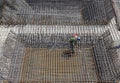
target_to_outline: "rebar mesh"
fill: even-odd
[[[26,0],[32,9],[28,8],[22,9],[18,12],[17,17],[18,21],[11,21],[10,25],[15,24],[14,26],[8,26],[9,24],[6,22],[1,24],[0,29],[0,69],[0,81],[6,83],[6,82],[11,83],[116,83],[120,81],[120,58],[119,60],[120,53],[119,49],[111,49],[120,44],[120,34],[117,30],[118,26],[116,26],[117,22],[116,17],[114,10],[112,6],[111,0],[92,1],[90,0],[82,1],[84,0],[67,1],[69,0],[33,0]],[[64,56],[64,52],[66,52],[70,49],[70,45],[69,41],[74,33],[77,33],[81,38],[78,44],[78,48],[74,48],[76,54],[72,54],[71,57],[67,56]],[[26,12],[26,10],[29,11],[30,12]]]

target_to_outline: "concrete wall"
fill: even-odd
[[[120,45],[120,41],[118,40],[119,41],[114,41],[111,35],[110,31],[105,32],[102,36],[102,39],[104,43],[105,48],[107,53],[107,56],[109,60],[110,65],[109,69],[113,72],[111,72],[114,77],[114,79],[120,80],[120,49],[111,49],[114,47]]]
[[[82,11],[84,21],[86,22],[84,23],[91,24],[108,24],[111,19],[115,16],[114,11],[112,7],[111,0],[95,0],[91,1],[88,1],[88,3],[84,4],[84,7]],[[85,1],[82,2],[85,3]]]
[[[5,58],[10,58],[11,59],[14,51],[15,49],[14,50],[16,41],[17,38],[17,35],[11,31],[10,31],[8,35],[6,40],[5,41],[3,49],[3,56],[7,57]]]
[[[7,25],[14,24],[18,23],[19,21],[18,15],[16,14],[23,12],[21,13],[26,12],[27,13],[33,10],[31,8],[25,1],[26,0],[3,0],[1,1],[0,2],[0,24],[5,24],[6,22]]]
[[[6,38],[7,40],[7,36],[9,33],[10,29],[3,29],[5,30],[0,29],[1,33],[0,31],[0,79],[1,77],[0,81],[2,81],[2,80],[7,78],[9,70],[10,63],[10,59],[5,57],[3,54],[4,52],[4,45]]]
[[[108,24],[109,21],[115,16],[114,13],[111,3],[111,0],[70,0],[72,1],[66,0],[38,0],[26,0],[27,2],[26,4],[25,0],[5,0],[7,1],[2,0],[0,3],[1,7],[1,22],[8,24],[8,25],[13,24],[36,24],[49,25],[53,24],[53,25],[57,24],[61,25],[77,25],[84,24],[84,22],[89,24]],[[84,18],[84,21],[83,20]]]
[[[1,45],[0,49],[1,53],[0,54],[0,71],[1,83],[2,83],[2,80],[9,79],[10,79],[9,76],[9,74],[10,76],[12,72],[13,74],[13,70],[15,74],[13,75],[16,76],[16,74],[17,74],[20,73],[20,68],[17,67],[20,67],[21,63],[20,62],[22,58],[22,56],[24,52],[23,53],[24,49],[24,45],[19,42],[19,39],[17,42],[17,35],[13,32],[8,29],[6,29],[6,32],[8,33],[4,33],[0,35],[5,35],[1,37],[1,42],[0,47]],[[16,73],[15,70],[18,70],[18,72]],[[5,29],[4,30],[5,32]],[[14,69],[11,69],[12,68]]]
[[[120,0],[110,0],[113,2],[113,7],[116,15],[116,19],[119,32],[120,30]]]
[[[25,52],[25,48],[23,44],[18,40],[17,40],[15,45],[14,52],[12,56],[11,62],[10,65],[9,73],[7,78],[10,82],[15,83],[17,83],[19,79],[20,77],[21,79],[20,75],[21,77],[20,73],[21,75],[21,69],[23,57]]]

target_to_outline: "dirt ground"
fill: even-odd
[[[78,82],[83,83],[88,81],[92,81],[96,83],[96,81],[98,81],[97,75],[92,53],[92,49],[88,48],[77,49],[74,54],[70,57],[68,58],[62,56],[62,54],[66,49],[52,49],[54,50],[43,48],[38,48],[40,49],[34,48],[26,48],[26,51],[24,56],[22,68],[21,79],[20,78],[21,83],[27,83],[25,82],[36,83],[69,83],[77,81]]]

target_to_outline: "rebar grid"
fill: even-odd
[[[114,9],[112,6],[112,1],[110,0],[93,1],[91,0],[87,1],[81,0],[70,0],[72,1],[66,0],[54,0],[48,1],[50,0],[43,0],[35,1],[25,0],[28,2],[22,4],[29,4],[30,7],[26,8],[18,7],[18,10],[11,10],[10,12],[16,11],[16,15],[12,16],[9,12],[7,13],[11,15],[10,16],[5,13],[6,15],[6,16],[2,15],[4,16],[3,22],[1,19],[1,24],[12,25],[21,25],[19,24],[26,25],[26,24],[43,25],[77,25],[92,24],[97,25],[97,24],[101,25],[105,25],[109,23],[111,19],[115,16]],[[6,20],[7,15],[10,18],[7,18]],[[15,7],[13,6],[13,8],[17,8]],[[5,12],[7,11],[3,11],[3,13]],[[32,10],[30,8],[31,6]]]
[[[109,57],[108,58],[107,48],[109,48],[109,45],[112,45],[111,42],[113,42],[113,39],[119,39],[119,34],[118,37],[116,36],[117,32],[116,29],[111,30],[114,31],[114,35],[111,35],[109,29],[113,29],[111,28],[113,27],[110,28],[111,24],[110,23],[109,27],[103,26],[100,30],[100,27],[92,26],[90,30],[90,28],[85,26],[81,27],[81,28],[77,26],[73,27],[63,28],[61,28],[66,26],[58,27],[52,26],[50,29],[50,25],[48,28],[44,26],[40,28],[40,26],[36,26],[35,30],[35,26],[31,26],[21,27],[17,29],[15,28],[11,29],[12,31],[16,31],[17,37],[17,41],[22,42],[20,43],[16,43],[14,51],[16,51],[15,52],[12,59],[10,72],[9,75],[8,79],[13,82],[59,82],[76,82],[81,83],[79,82],[84,82],[88,83],[89,82],[93,82],[95,83],[100,81],[101,82],[113,82],[115,78],[114,77],[114,76],[118,76],[119,69],[114,69],[115,64],[111,64]],[[62,56],[63,51],[69,49],[69,39],[72,35],[74,33],[78,33],[81,38],[81,40],[78,44],[80,48],[78,50],[76,47],[77,54],[67,60],[63,57]],[[62,74],[64,76],[71,75],[70,78],[62,78]],[[19,47],[21,47],[21,43],[25,46],[26,51],[22,48]],[[110,42],[109,44],[103,44],[107,41],[106,40]],[[20,49],[25,51],[22,51],[21,50],[22,54],[20,53]],[[99,41],[100,38],[105,39]],[[63,64],[61,64],[61,59],[63,62]],[[86,72],[84,72],[84,67],[86,70]],[[57,75],[58,77],[54,76],[53,74]],[[59,76],[61,77],[60,80],[59,78],[58,80]],[[87,49],[91,49],[89,50],[87,52]],[[80,61],[80,63],[75,61]],[[112,72],[117,73],[113,75],[114,74]],[[110,22],[112,23],[113,22],[114,24],[114,21]],[[28,54],[25,53],[28,51]],[[62,65],[64,66],[60,66],[60,64]],[[65,30],[64,32],[62,31]],[[108,37],[107,39],[105,38]],[[33,60],[32,62],[30,61]],[[76,78],[75,76],[76,73]]]
[[[9,54],[12,56],[11,63],[10,71],[9,72],[8,81],[14,82],[14,83],[22,81],[23,82],[28,82],[26,81],[33,82],[43,82],[39,79],[42,79],[37,76],[42,75],[43,75],[43,80],[45,82],[49,82],[54,80],[56,82],[72,82],[77,81],[78,83],[83,82],[93,82],[95,83],[99,81],[104,82],[113,82],[115,78],[113,77],[118,77],[119,75],[119,67],[114,63],[113,62],[115,62],[117,58],[113,61],[112,62],[111,56],[109,58],[108,55],[112,51],[108,49],[113,46],[114,41],[119,40],[119,34],[117,30],[112,28],[113,27],[115,23],[114,18],[109,25],[105,26],[46,26],[33,26],[29,25],[25,26],[17,26],[10,29],[10,34],[6,33],[7,35],[2,38],[7,38],[6,41],[11,42],[7,44],[4,45],[7,49],[11,43],[13,41],[9,40],[11,39],[17,42],[16,43],[14,49],[14,54]],[[57,64],[53,65],[55,66],[48,67],[48,72],[51,76],[47,78],[47,73],[46,68],[44,71],[44,68],[43,63],[45,63],[48,65],[48,63],[52,64],[52,60],[49,60],[49,58],[50,57],[46,57],[46,52],[50,53],[54,50],[63,50],[61,51],[56,51],[52,53],[54,53],[56,58],[54,60],[59,62],[62,61],[58,59],[62,53],[64,49],[69,49],[69,39],[72,35],[73,33],[77,33],[81,36],[81,40],[78,44],[80,48],[79,47],[80,52],[76,52],[78,57],[77,60],[84,61],[82,62],[77,64],[78,68],[74,68],[77,70],[81,68],[81,71],[77,71],[71,72],[74,70],[72,69],[76,62],[68,62],[68,64],[72,64],[68,67],[69,73],[67,73],[67,75],[71,74],[72,79],[67,81],[62,81],[59,79],[52,77],[52,73],[52,72],[56,75],[63,71],[68,71],[65,69],[53,69],[54,71],[49,71],[50,70],[52,70],[52,67],[58,68]],[[37,62],[38,64],[41,59],[38,58],[42,56],[44,56],[45,61],[44,60],[40,64],[38,69],[37,66],[37,64],[32,67],[28,67],[30,66],[30,62],[32,59]],[[34,77],[33,73],[29,77],[29,73],[27,74],[28,73],[22,74],[25,72],[30,72],[33,70],[29,68],[37,69],[36,71],[40,74],[35,73],[35,75],[39,75]],[[81,74],[83,70],[82,68],[86,67],[86,70],[89,72],[85,72],[84,71],[85,75]],[[24,58],[27,55],[25,51],[26,48],[28,48],[28,55],[30,55],[28,58]],[[40,48],[41,50],[42,48],[43,55],[39,55],[38,56]],[[39,68],[44,72],[46,73],[44,74],[43,74],[39,73],[40,69]],[[88,55],[86,50],[85,52],[85,49],[91,49],[93,51],[88,51]],[[85,62],[94,64],[95,65],[87,64],[83,64]],[[77,74],[75,78],[72,77],[78,72],[78,76]],[[7,52],[5,50],[5,56],[8,56]],[[95,75],[88,73],[90,72],[97,72],[93,74]],[[3,28],[0,29],[6,32]],[[86,59],[87,57],[87,60],[80,59],[82,58]],[[83,66],[79,66],[79,64],[82,64],[82,65]],[[34,53],[34,52],[38,53],[34,55]],[[67,66],[66,64],[62,67]],[[67,79],[65,80],[70,79],[70,78],[65,78]],[[116,55],[114,53],[111,55]],[[34,59],[34,56],[36,57],[35,60]],[[95,68],[94,70],[90,68]],[[63,72],[63,76],[64,74],[66,72]],[[22,78],[25,76],[27,78]],[[34,80],[29,80],[30,78]],[[90,66],[89,70],[87,67],[89,67]],[[92,78],[93,75],[95,78]],[[98,40],[102,38],[102,40]],[[116,54],[116,50],[114,51]],[[67,63],[67,61],[63,62]],[[97,75],[98,77],[97,79],[96,77]],[[32,56],[32,51],[33,53],[33,55]],[[4,27],[6,26],[1,26]],[[31,59],[31,60],[29,58],[30,57]],[[28,59],[29,59],[29,60],[25,60]],[[29,71],[26,70],[28,69]],[[59,72],[54,72],[57,71]]]
[[[28,82],[37,83],[92,83],[117,83],[120,79],[120,64],[119,66],[120,61],[118,58],[119,54],[116,49],[110,49],[116,45],[116,41],[120,41],[120,35],[117,29],[115,17],[111,2],[108,2],[111,0],[92,1],[94,2],[88,1],[82,1],[84,0],[78,1],[79,0],[73,1],[60,1],[52,0],[51,1],[45,0],[47,1],[38,0],[42,3],[34,3],[30,1],[29,5],[34,9],[32,11],[28,9],[21,9],[21,12],[18,12],[17,17],[18,21],[17,22],[11,19],[11,22],[1,23],[6,25],[2,25],[0,29],[1,33],[0,32],[1,43],[0,47],[1,49],[0,55],[3,57],[0,57],[1,61],[0,64],[2,64],[0,74],[0,79],[13,83],[24,83]],[[78,43],[79,48],[75,48],[75,54],[70,57],[62,57],[63,52],[69,50],[69,39],[74,33],[78,33],[81,39]],[[9,25],[15,24],[17,26],[6,26]],[[31,11],[27,14],[26,11]],[[4,29],[8,27],[10,29]]]

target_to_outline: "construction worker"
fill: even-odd
[[[70,41],[70,50],[73,55],[74,52],[74,47],[77,46],[77,41],[80,41],[80,36],[79,38],[78,34],[74,34],[70,39],[69,43]]]

